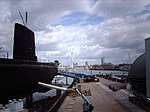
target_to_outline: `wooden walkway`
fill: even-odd
[[[80,83],[82,89],[90,89],[91,91],[92,96],[91,94],[91,96],[87,96],[88,100],[91,102],[94,107],[94,108],[93,112],[133,112],[133,109],[136,112],[145,112],[139,109],[140,108],[132,109],[128,108],[121,103],[114,97],[113,96],[109,91],[105,90],[102,84],[103,83],[97,82],[92,82],[90,83]],[[83,101],[81,97],[79,96],[75,97],[67,96],[63,103],[59,109],[58,112],[83,112]],[[134,108],[134,107],[135,106],[131,107]],[[126,101],[125,103],[127,103]]]

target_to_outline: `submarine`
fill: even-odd
[[[129,75],[128,73],[129,77],[129,80],[132,86],[132,88],[133,90],[145,95],[146,97],[146,62],[145,64],[146,60],[145,57],[146,59],[145,53],[144,53],[140,55],[134,62],[129,70]]]
[[[15,99],[24,98],[27,96],[31,95],[35,92],[40,90],[41,88],[38,84],[38,82],[51,83],[51,82],[56,74],[57,74],[59,62],[57,59],[55,62],[46,63],[40,62],[37,61],[37,57],[35,53],[35,41],[34,32],[25,26],[18,23],[15,23],[14,32],[14,36],[13,53],[13,57],[12,59],[0,58],[0,102],[5,102],[11,99]]]

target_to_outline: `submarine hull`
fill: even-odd
[[[146,95],[146,70],[145,57],[145,53],[144,53],[138,57],[134,62],[131,67],[129,71],[129,77],[130,77],[129,79],[132,86],[132,89],[136,91],[145,95]]]
[[[20,64],[22,65],[16,64],[0,64],[0,89],[1,91],[0,96],[0,100],[3,101],[4,101],[15,98],[22,98],[35,92],[39,90],[40,88],[38,84],[38,82],[41,82],[50,83],[52,79],[53,79],[56,74],[56,68],[55,70],[54,66],[42,65],[32,65]]]

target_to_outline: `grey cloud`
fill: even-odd
[[[133,1],[129,0],[125,0],[127,1],[121,0],[112,0],[106,1],[104,0],[100,1],[101,0],[97,1],[95,5],[94,12],[100,15],[108,17],[121,17],[129,15],[135,15],[139,13],[145,9],[144,6],[148,5],[149,3],[149,1],[145,0],[135,0],[137,1],[131,0]]]
[[[27,11],[29,15],[28,20],[28,27],[29,27],[37,31],[41,30],[45,30],[47,25],[48,25],[52,22],[57,21],[59,21],[60,17],[65,15],[71,12],[76,11],[85,11],[89,9],[89,3],[83,0],[81,1],[73,1],[67,0],[63,1],[59,0],[40,0],[15,0],[10,2],[10,9],[12,15],[11,16],[12,20],[14,21],[18,20],[19,22],[18,17],[20,20],[19,13],[17,12],[21,11],[24,16],[26,11]],[[83,9],[83,3],[85,7]]]
[[[84,1],[77,1],[71,0],[73,1],[68,0],[64,1],[58,0],[59,1],[51,0],[52,1],[46,0],[5,0],[1,0],[0,3],[0,40],[1,38],[0,43],[1,46],[5,46],[5,50],[12,50],[13,42],[13,37],[14,23],[17,22],[22,23],[22,21],[19,14],[19,10],[21,12],[25,20],[25,13],[27,10],[28,14],[28,27],[34,31],[42,31],[47,30],[47,26],[52,22],[57,21],[59,21],[60,17],[65,15],[73,11],[85,11],[89,9],[89,2],[82,0]],[[83,4],[84,2],[84,6],[83,8]]]
[[[109,2],[101,1],[85,1],[87,0],[80,1],[68,0],[64,1],[58,0],[59,1],[50,0],[20,0],[7,0],[3,1],[0,1],[0,15],[4,15],[0,17],[0,46],[4,46],[7,50],[11,50],[13,45],[13,33],[14,23],[17,22],[22,23],[18,12],[21,11],[25,18],[25,11],[29,12],[28,13],[28,27],[38,34],[36,34],[36,51],[39,58],[47,60],[52,59],[69,59],[71,50],[74,52],[75,58],[82,59],[96,59],[98,62],[101,56],[105,57],[109,63],[109,61],[113,63],[126,62],[127,60],[127,54],[131,52],[132,57],[139,55],[144,51],[144,39],[150,35],[149,30],[150,28],[149,13],[146,12],[136,16],[135,15],[145,10],[145,5],[149,4],[146,0],[142,1],[140,0],[134,1],[110,0]],[[64,16],[72,12],[78,12],[78,11],[107,17],[99,23],[88,26],[82,26],[78,25],[70,26],[50,26],[51,23],[58,21]],[[54,52],[50,55],[46,54],[50,51]],[[44,33],[39,33],[42,31]]]

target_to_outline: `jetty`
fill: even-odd
[[[57,98],[52,100],[51,98],[46,100],[36,102],[33,107],[29,110],[28,111],[32,112],[36,111],[37,112],[84,112],[149,112],[149,109],[146,110],[135,104],[136,103],[131,102],[131,98],[135,97],[134,96],[133,92],[130,88],[129,84],[126,82],[115,81],[104,77],[96,77],[98,76],[88,77],[87,75],[78,73],[73,73],[67,72],[69,73],[59,71],[58,73],[59,75],[63,75],[67,77],[71,77],[75,79],[74,80],[70,85],[62,87],[63,86],[54,85],[41,82],[38,82],[39,85],[50,89],[52,88],[57,90],[57,94],[58,94]]]
[[[62,87],[63,86],[54,85],[41,82],[38,82],[39,85],[50,89],[52,88],[57,90],[57,96],[52,99],[53,98],[48,98],[40,100],[34,103],[29,110],[27,109],[22,109],[22,111],[21,112],[68,112],[149,112],[149,109],[145,110],[146,109],[141,108],[131,101],[130,98],[134,96],[132,90],[128,89],[130,88],[127,82],[119,82],[107,79],[108,78],[101,77],[97,77],[95,76],[91,77],[87,77],[84,73],[81,77],[80,75],[82,74],[74,73],[69,73],[71,72],[66,73],[58,72],[59,74],[74,78],[74,80],[70,85]],[[114,89],[111,88],[116,88],[114,92]],[[93,80],[93,77],[94,77],[95,79]],[[7,111],[2,111],[5,112]]]
[[[114,83],[109,80],[102,78],[99,77],[99,82],[95,82],[81,83],[77,83],[76,87],[80,85],[81,89],[81,91],[90,90],[90,95],[86,95],[87,98],[91,103],[94,107],[93,112],[146,112],[140,108],[129,101],[129,97],[130,93],[124,89],[121,89],[115,92],[114,92],[110,89],[109,89],[107,85],[112,84]],[[58,112],[83,112],[83,106],[84,102],[81,96],[77,95],[78,96],[72,95],[68,95],[70,96],[67,96],[58,110]]]

